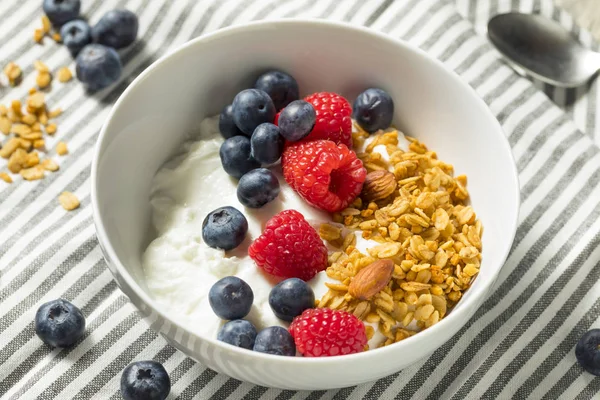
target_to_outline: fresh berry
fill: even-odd
[[[248,253],[260,268],[272,275],[285,278],[295,277],[307,281],[311,279],[319,272],[324,270],[327,265],[327,249],[316,231],[304,218],[300,213],[294,210],[286,210],[277,214],[268,221],[261,236],[254,241],[249,248]]]
[[[579,340],[575,349],[575,354],[578,362],[586,371],[596,376],[600,376],[600,329],[592,329],[585,333]]]
[[[392,99],[388,93],[378,88],[370,88],[361,93],[354,102],[353,107],[353,117],[362,129],[370,133],[375,132],[379,130],[388,128],[391,124],[394,112],[394,104]]]
[[[281,156],[284,147],[285,141],[283,137],[280,133],[280,129],[276,125],[269,123],[263,123],[256,128],[251,138],[251,154],[254,159],[266,165],[275,163]]]
[[[254,298],[253,291],[247,283],[238,277],[233,276],[229,276],[221,279],[212,286],[209,292],[209,303],[215,314],[223,319],[230,320],[234,320],[244,318],[250,311]]]
[[[97,44],[89,44],[80,51],[76,59],[76,73],[77,77],[89,90],[94,91],[102,89],[112,84],[118,80],[121,75],[122,67],[118,53],[112,48]]]
[[[244,215],[239,211],[233,207],[229,206],[225,206],[217,209],[209,213],[205,218],[202,225],[202,236],[205,243],[210,247],[225,250],[230,250],[235,248],[241,244],[244,240],[248,229],[248,222]]]
[[[238,319],[236,320],[230,321],[223,325],[217,336],[217,340],[231,344],[235,346],[251,350],[253,349],[257,333],[256,329],[253,324],[245,320]]]
[[[122,397],[126,400],[163,400],[167,398],[171,389],[171,382],[168,374],[163,365],[155,361],[139,361],[129,364],[123,371],[121,378],[120,388]]]
[[[329,212],[338,212],[349,206],[360,193],[366,177],[366,171],[361,161],[354,152],[342,144],[336,145],[333,141],[323,140],[308,142],[302,142],[286,147],[282,157],[282,164],[284,177],[287,183],[306,201],[313,206]]]
[[[305,310],[309,308],[313,308],[315,303],[315,296],[313,290],[307,283],[300,279],[296,278],[291,278],[283,281],[276,285],[271,291],[269,297],[269,304],[275,315],[280,319],[291,322],[293,318],[301,314]]]
[[[123,48],[128,46],[134,42],[137,36],[138,30],[138,17],[132,12],[125,9],[116,9],[107,12],[92,29],[92,37],[94,42],[117,49]]]
[[[297,100],[292,102],[279,113],[277,122],[282,136],[287,140],[293,142],[301,140],[310,134],[315,125],[316,115],[314,107],[309,103],[303,100]]]
[[[270,71],[261,75],[256,81],[255,88],[266,92],[271,98],[275,106],[276,110],[280,110],[293,101],[299,99],[299,88],[295,79],[287,73],[280,71]]]
[[[63,348],[72,346],[83,336],[85,329],[85,318],[80,309],[68,301],[62,299],[58,299],[42,304],[38,310],[35,317],[35,331],[39,338],[47,344],[53,347]]]
[[[63,42],[73,57],[77,56],[81,49],[91,42],[91,29],[87,22],[82,20],[72,20],[61,27],[60,34]]]
[[[241,131],[250,137],[258,125],[267,122],[272,123],[274,119],[276,112],[273,102],[267,93],[261,90],[255,89],[246,89],[237,94],[232,104],[233,108],[233,115],[235,123]]]
[[[43,10],[54,26],[60,26],[78,17],[80,12],[81,4],[80,0],[43,0]]]
[[[221,134],[223,138],[228,139],[235,136],[244,135],[244,134],[235,124],[233,117],[233,109],[232,105],[226,105],[222,111],[219,117],[219,129]]]
[[[352,108],[349,102],[343,97],[335,93],[321,92],[306,97],[304,100],[311,104],[314,108],[316,113],[316,120],[315,125],[311,132],[305,140],[310,141],[324,139],[331,140],[338,144],[345,144],[348,148],[352,148],[352,119],[351,121]]]
[[[333,310],[325,308],[307,309],[293,320],[289,328],[290,332],[294,339],[298,352],[307,357],[315,357],[345,355],[362,352],[368,341],[364,324],[354,315],[342,310]]]
[[[224,141],[220,148],[220,157],[223,168],[229,175],[238,179],[248,172],[252,170],[260,167],[260,163],[253,159],[251,155],[251,143],[249,138],[245,136],[234,136]]]
[[[291,335],[285,328],[277,326],[273,326],[264,329],[257,334],[253,350],[258,352],[284,356],[296,356],[296,348],[294,342],[294,340]]]
[[[279,195],[280,187],[278,179],[269,169],[264,168],[260,168],[251,171],[242,176],[238,184],[237,191],[237,197],[241,204],[250,208],[260,208],[272,201]]]

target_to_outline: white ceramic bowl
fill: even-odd
[[[355,385],[391,374],[430,354],[457,332],[479,307],[497,277],[511,246],[516,228],[519,203],[519,189],[516,171],[509,146],[497,121],[472,89],[440,63],[410,45],[367,29],[321,21],[286,20],[255,23],[221,30],[194,40],[153,64],[132,83],[115,105],[100,134],[92,169],[92,198],[97,235],[110,269],[121,289],[141,311],[154,329],[185,354],[213,369],[238,379],[266,386],[294,389],[326,389]],[[395,125],[406,133],[418,138],[438,153],[440,158],[454,165],[456,173],[467,175],[473,205],[484,226],[482,267],[479,276],[457,306],[438,324],[398,344],[353,355],[323,358],[281,357],[252,352],[219,342],[213,337],[201,337],[182,326],[154,301],[145,284],[140,258],[151,238],[149,194],[152,178],[162,164],[171,157],[204,117],[216,114],[238,91],[251,85],[258,72],[274,66],[287,71],[298,80],[302,94],[325,90],[338,92],[352,99],[370,85],[385,88],[395,101]]]

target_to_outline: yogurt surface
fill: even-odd
[[[258,330],[274,325],[287,326],[287,323],[276,318],[267,302],[271,288],[280,280],[262,272],[247,254],[248,247],[262,232],[267,221],[278,212],[287,209],[293,209],[301,213],[309,223],[318,229],[321,223],[332,221],[329,214],[312,207],[303,201],[285,182],[278,166],[271,168],[279,180],[281,188],[278,198],[260,209],[245,208],[238,200],[236,193],[237,181],[229,176],[222,168],[219,155],[219,149],[223,141],[218,128],[218,115],[204,120],[201,124],[199,138],[184,144],[182,154],[166,164],[154,177],[151,194],[152,219],[157,235],[143,255],[143,264],[147,285],[156,300],[184,326],[199,335],[215,337],[224,322],[213,313],[208,301],[208,292],[216,281],[226,276],[235,275],[247,282],[253,290],[254,302],[250,314],[245,318],[252,322]],[[223,206],[234,206],[247,217],[249,228],[246,239],[238,248],[227,252],[209,247],[202,241],[202,223],[208,212]],[[328,291],[324,283],[329,279],[323,271],[309,282],[317,299]],[[357,248],[364,252],[371,245],[357,232]],[[381,341],[382,335],[376,334],[369,343],[372,348]],[[382,155],[388,157],[382,145]]]

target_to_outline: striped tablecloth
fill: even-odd
[[[83,0],[83,11],[94,23],[106,10],[122,5],[136,12],[140,18],[140,41],[122,52],[126,75],[118,85],[88,97],[77,82],[55,86],[47,101],[66,110],[58,121],[59,129],[49,147],[61,140],[69,143],[70,155],[60,159],[61,171],[37,182],[0,183],[0,397],[30,399],[116,399],[121,370],[132,360],[153,359],[163,362],[173,381],[172,398],[285,399],[438,398],[592,398],[600,389],[600,381],[578,367],[573,352],[578,337],[590,327],[599,326],[600,304],[600,154],[594,140],[600,139],[598,84],[572,91],[557,90],[522,78],[504,64],[485,38],[485,24],[491,14],[512,9],[527,11],[535,9],[562,22],[590,46],[597,47],[586,32],[581,32],[567,15],[552,6],[551,0],[264,0]],[[95,139],[112,103],[137,74],[166,52],[199,35],[222,27],[261,18],[271,19],[290,17],[318,17],[365,25],[413,43],[444,62],[478,91],[502,124],[513,150],[521,180],[522,212],[512,252],[491,295],[467,325],[432,356],[407,369],[373,383],[327,392],[292,392],[253,386],[215,373],[183,356],[147,327],[113,281],[105,265],[93,229],[90,202],[90,165]],[[72,62],[66,50],[48,41],[42,46],[32,43],[32,32],[39,24],[41,0],[0,0],[0,66],[13,60],[26,69],[27,81],[15,90],[0,85],[0,103],[26,96],[27,89],[33,85],[32,62],[40,58],[54,69]],[[78,304],[87,316],[88,326],[85,340],[73,349],[51,351],[34,335],[33,316],[40,303],[60,296]],[[64,189],[76,193],[82,201],[82,208],[68,213],[59,206],[57,197]],[[540,89],[550,94],[552,102]]]

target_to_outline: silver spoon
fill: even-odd
[[[514,65],[521,68],[534,77],[555,86],[562,87],[576,87],[584,84],[600,70],[600,54],[585,48],[564,28],[556,22],[539,15],[515,13],[498,14],[488,22],[488,35],[491,41],[502,54]]]

